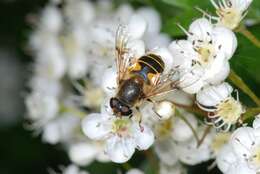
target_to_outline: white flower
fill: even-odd
[[[135,169],[131,169],[126,172],[126,174],[144,174],[144,172],[138,169],[134,168]]]
[[[85,49],[87,44],[87,42],[84,38],[86,37],[86,33],[81,29],[83,28],[75,27],[70,31],[70,32],[62,36],[61,43],[63,47],[65,55],[67,60],[68,68],[68,73],[71,78],[75,79],[84,77],[86,75],[89,64],[86,53]]]
[[[174,104],[168,101],[162,101],[155,104],[155,111],[160,117],[160,119],[165,120],[169,119],[169,118],[175,114],[175,106],[173,105]]]
[[[231,94],[233,90],[231,86],[227,83],[223,83],[218,85],[205,87],[205,88],[198,92],[196,98],[198,106],[202,109],[208,112],[208,117],[213,124],[217,129],[221,129],[225,131],[228,131],[233,124],[237,123],[241,115],[244,111],[244,110],[240,102],[232,97]]]
[[[161,26],[161,21],[159,13],[155,10],[151,8],[147,7],[143,7],[143,8],[138,9],[136,13],[143,17],[145,20],[148,26],[147,27],[147,35],[148,35],[152,36],[149,34],[156,34],[160,32]]]
[[[45,45],[42,49],[43,50],[38,51],[36,56],[37,56],[35,67],[35,70],[38,75],[45,76],[46,78],[57,79],[57,80],[62,78],[65,73],[66,69],[66,62],[61,48],[57,40],[52,40],[46,44],[48,44],[49,45]]]
[[[96,150],[92,144],[90,143],[78,142],[80,143],[75,143],[71,145],[70,146],[68,152],[70,158],[72,162],[76,164],[81,166],[85,166],[89,164],[93,161],[94,161],[95,157],[97,153]]]
[[[140,150],[146,150],[152,145],[154,141],[154,137],[153,133],[150,128],[144,125],[140,125],[134,122],[128,118],[117,118],[113,115],[109,115],[108,113],[104,113],[100,114],[96,113],[92,113],[87,116],[83,119],[82,124],[82,128],[85,135],[94,140],[106,140],[106,152],[110,159],[115,162],[120,163],[126,162],[130,159],[134,152],[136,147]]]
[[[61,28],[63,23],[62,18],[62,16],[60,12],[56,7],[52,5],[48,5],[43,11],[41,15],[40,22],[39,29],[45,30],[45,31],[53,33],[57,33],[59,32]]]
[[[232,56],[237,46],[237,41],[235,36],[233,32],[223,27],[214,27],[206,18],[201,18],[194,21],[190,26],[188,31],[183,30],[188,36],[187,40],[181,40],[172,42],[169,48],[173,56],[174,60],[174,66],[179,68],[181,78],[180,81],[180,87],[186,92],[191,93],[195,93],[199,91],[204,85],[211,83],[215,84],[220,82],[228,76],[229,72],[229,65],[228,61]]]
[[[34,121],[44,123],[52,119],[58,114],[59,108],[58,100],[55,96],[51,96],[36,92],[34,92],[27,96],[25,101],[28,112],[28,117]]]
[[[158,139],[155,144],[155,150],[156,154],[162,163],[166,164],[167,165],[171,166],[177,163],[178,159],[176,148],[176,144],[175,143],[171,137],[163,138],[165,139],[160,140],[161,137],[158,137]]]
[[[176,151],[180,161],[186,164],[191,165],[195,165],[213,158],[213,154],[211,150],[212,136],[212,135],[210,132],[205,138],[203,141],[203,143],[198,147],[197,148],[198,143],[194,136],[190,139],[186,141],[182,142],[178,142],[176,147]],[[202,137],[205,127],[203,126],[198,129],[197,133],[199,137]]]
[[[73,25],[77,26],[88,27],[89,24],[90,26],[90,22],[94,19],[95,15],[95,10],[92,3],[88,1],[78,0],[67,0],[67,4],[66,4],[64,12],[66,17],[67,17],[72,24]]]
[[[191,129],[187,124],[187,123],[182,120],[181,118],[176,116],[175,120],[174,121],[174,125],[172,129],[172,137],[175,141],[179,142],[183,142],[188,140],[193,137],[193,133]],[[183,110],[178,110],[183,117],[187,120],[194,130],[197,130],[198,126],[198,122],[194,115],[190,113],[186,112]]]
[[[85,171],[81,171],[78,167],[78,166],[71,164],[68,166],[64,169],[63,168],[62,174],[89,174],[89,173]]]
[[[253,128],[249,127],[240,127],[242,128],[238,128],[232,135],[231,140],[231,144],[233,149],[235,153],[238,158],[243,160],[247,164],[249,168],[258,172],[260,171],[260,138],[255,132],[257,131]]]
[[[247,13],[247,10],[250,5],[252,2],[252,0],[218,0],[218,3],[215,2],[215,0],[211,0],[212,5],[215,7],[216,11],[216,13],[218,17],[209,17],[217,21],[217,25],[224,26],[229,28],[233,30],[234,29],[239,26],[240,21],[244,18]]]
[[[67,113],[63,115],[62,115],[58,118],[44,125],[43,129],[43,133],[42,137],[43,141],[52,144],[56,144],[60,142],[64,142],[68,141],[73,137],[75,129],[79,124],[79,118],[78,118],[75,116]]]
[[[104,91],[108,94],[113,94],[111,95],[115,94],[117,87],[117,73],[115,69],[116,68],[111,67],[106,69],[102,78],[102,87],[103,91]]]
[[[53,96],[57,97],[61,94],[62,90],[61,83],[55,79],[51,79],[41,76],[35,75],[37,76],[32,77],[32,78],[29,83],[30,88],[31,86],[32,91],[34,91],[43,95]]]
[[[222,172],[226,174],[227,173],[235,167],[233,166],[236,166],[238,162],[238,160],[234,152],[233,151],[232,147],[228,144],[227,144],[223,146],[220,150],[217,156],[216,157],[216,162],[218,167]]]
[[[160,174],[186,174],[187,172],[185,168],[179,163],[172,165],[168,165],[161,162],[160,165]]]

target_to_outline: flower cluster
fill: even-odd
[[[243,127],[236,129],[242,121],[241,116],[246,110],[239,100],[238,93],[225,80],[230,72],[229,62],[237,48],[237,39],[232,30],[238,26],[251,2],[246,0],[223,0],[218,3],[211,1],[216,9],[217,17],[211,16],[200,9],[204,13],[204,17],[194,20],[187,30],[178,24],[188,38],[172,41],[168,35],[160,32],[162,23],[158,12],[149,7],[143,7],[136,9],[127,4],[119,5],[116,9],[111,1],[102,1],[66,0],[61,2],[55,1],[48,3],[39,17],[33,16],[38,22],[34,23],[35,29],[29,40],[30,52],[35,58],[33,69],[33,75],[29,83],[31,92],[27,94],[25,101],[31,128],[42,135],[43,141],[52,144],[61,143],[67,151],[72,162],[79,166],[89,165],[94,161],[124,163],[131,158],[136,150],[146,150],[153,146],[154,151],[160,161],[159,165],[161,174],[174,173],[187,173],[183,164],[194,165],[214,159],[222,172],[230,174],[242,169],[254,173],[259,172],[258,122],[259,118],[254,121],[253,127]],[[131,117],[116,116],[111,105],[111,98],[115,96],[119,87],[117,82],[119,74],[116,70],[115,54],[116,30],[120,24],[127,26],[123,32],[128,32],[128,41],[125,47],[131,53],[131,57],[141,57],[149,51],[159,56],[165,64],[164,70],[161,76],[171,77],[175,83],[177,89],[143,102],[140,106],[134,110]],[[72,165],[62,173],[83,173],[75,165]],[[209,125],[206,125],[192,113],[194,108],[202,114]],[[133,168],[127,174],[142,174],[143,172]],[[169,76],[174,69],[174,76]]]

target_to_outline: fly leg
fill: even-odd
[[[136,108],[135,106],[137,113],[138,111],[138,117],[139,115],[138,120],[139,126],[142,133],[144,131],[144,127],[141,125],[142,121],[142,117],[140,109],[137,105]]]
[[[152,106],[153,111],[159,118],[160,119],[163,117],[156,112],[155,106],[157,103],[149,98],[146,100],[151,103],[152,103],[153,107]]]

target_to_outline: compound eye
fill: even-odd
[[[115,98],[111,98],[110,102],[110,106],[113,107],[118,105],[118,100]]]
[[[132,114],[132,112],[130,108],[126,106],[123,106],[121,107],[122,115],[128,116]]]
[[[129,108],[125,106],[121,106],[123,107],[121,108],[122,112],[127,113],[125,112],[129,112]]]

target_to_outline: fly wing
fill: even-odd
[[[116,58],[116,64],[118,77],[117,78],[117,83],[120,84],[122,80],[123,80],[127,73],[126,73],[129,66],[131,66],[134,59],[134,55],[131,51],[131,50],[128,46],[128,44],[130,36],[128,32],[128,27],[125,25],[119,25],[118,29],[117,29],[115,42]]]

